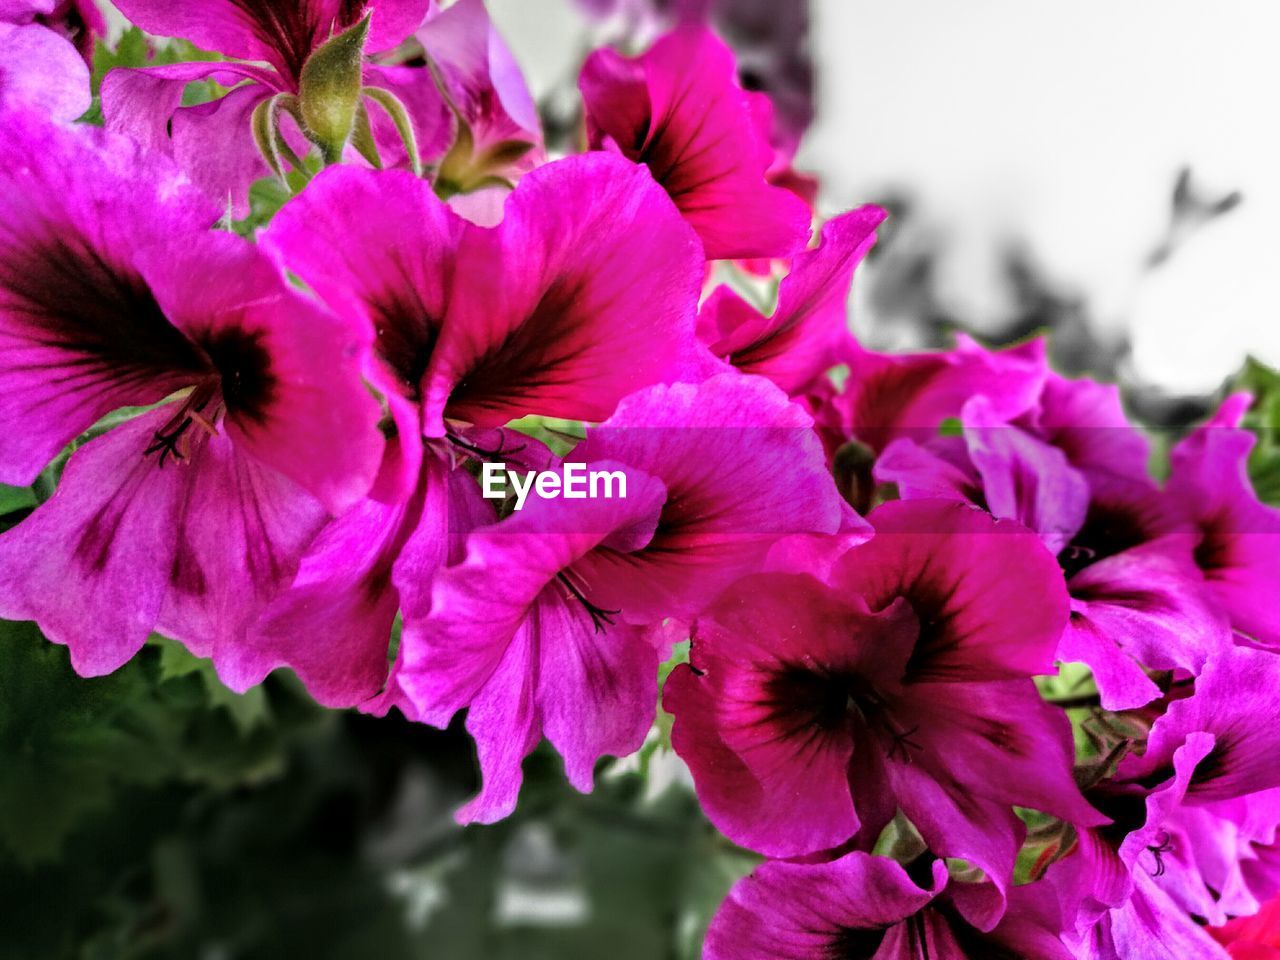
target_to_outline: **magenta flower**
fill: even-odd
[[[502,224],[492,230],[466,224],[435,196],[429,184],[406,173],[341,168],[327,171],[279,213],[262,242],[349,322],[376,333],[367,376],[386,398],[398,439],[390,444],[372,497],[330,525],[305,557],[294,584],[269,607],[224,680],[241,690],[278,665],[291,665],[321,702],[384,711],[394,705],[415,716],[419,709],[400,693],[400,668],[380,699],[368,702],[387,681],[386,641],[397,609],[405,611],[407,651],[430,607],[430,583],[437,566],[461,559],[462,537],[495,518],[470,474],[454,469],[454,459],[498,459],[535,470],[549,467],[549,454],[526,438],[514,439],[493,428],[530,413],[603,420],[624,393],[695,364],[700,355],[692,327],[702,262],[696,239],[644,169],[615,157],[593,156],[554,162],[527,176],[509,199]],[[322,652],[313,643],[318,630],[334,638]]]
[[[403,666],[397,678],[421,719],[443,727],[457,710],[469,706],[468,727],[478,743],[484,775],[483,793],[459,814],[461,819],[494,820],[511,812],[520,782],[520,762],[545,733],[565,757],[570,780],[578,789],[590,790],[592,769],[600,754],[627,754],[639,746],[654,717],[659,638],[653,629],[666,616],[694,616],[725,582],[763,567],[770,547],[791,534],[836,533],[841,523],[840,503],[803,413],[767,382],[729,374],[703,383],[653,387],[624,400],[615,415],[590,434],[565,464],[597,471],[619,470],[627,475],[627,494],[621,501],[530,501],[519,514],[470,536],[466,562],[439,572],[431,595],[404,601]]]
[[[1028,410],[1042,391],[1046,376],[1042,343],[1035,342],[1017,348],[990,352],[966,336],[958,336],[955,350],[903,355],[875,353],[858,346],[850,359],[850,376],[845,390],[830,399],[831,408],[824,420],[836,443],[852,438],[878,452],[894,439],[901,437],[920,439],[934,436],[944,421],[958,417],[965,402],[977,394],[987,397],[998,415],[1011,419]]]
[[[483,0],[459,0],[442,11],[434,8],[416,35],[445,92],[457,129],[451,149],[441,161],[436,178],[437,191],[443,195],[493,189],[505,191],[526,172],[545,162],[540,121],[536,106],[513,56],[491,22]]]
[[[360,380],[365,331],[339,321],[291,291],[269,261],[237,236],[207,231],[218,213],[163,160],[101,130],[50,128],[25,115],[8,115],[0,158],[0,422],[0,480],[26,485],[65,444],[113,409],[169,401],[92,441],[72,457],[55,496],[1,540],[0,610],[6,618],[36,620],[50,639],[69,645],[76,670],[93,675],[117,668],[158,628],[204,652],[237,639],[267,598],[290,579],[299,554],[330,512],[338,513],[362,496],[374,478],[383,444],[375,428],[379,408]]]
[[[1011,423],[984,394],[967,400],[959,413],[964,436],[936,437],[918,443],[903,437],[888,446],[873,468],[878,481],[892,483],[904,499],[941,497],[974,502],[1000,518],[1013,519],[1038,532],[1061,566],[1072,601],[1072,616],[1058,651],[1059,659],[1086,663],[1092,670],[1106,708],[1125,709],[1146,704],[1161,694],[1146,670],[1171,670],[1196,675],[1210,655],[1232,644],[1227,620],[1195,565],[1183,512],[1177,500],[1159,491],[1145,473],[1146,443],[1124,420],[1111,392],[1090,381],[1067,381],[1050,376],[1043,397]]]
[[[1280,512],[1259,502],[1248,475],[1247,460],[1256,440],[1252,433],[1237,426],[1252,398],[1240,393],[1228,399],[1214,417],[1179,444],[1172,453],[1168,491],[1188,515],[1196,536],[1195,559],[1219,603],[1225,608],[1235,629],[1256,643],[1280,649],[1280,622],[1272,600],[1280,583]]]
[[[773,549],[794,539],[820,534],[838,550],[866,539],[869,527],[842,502],[827,470],[809,416],[768,381],[731,374],[721,374],[696,385],[684,383],[650,389],[625,398],[611,418],[589,432],[586,440],[566,458],[573,461],[615,460],[659,478],[668,491],[657,532],[647,547],[626,558],[613,582],[618,592],[601,602],[620,607],[629,622],[652,623],[667,617],[689,618],[697,615],[722,589],[740,577],[762,570]]]
[[[1194,695],[1172,702],[1153,726],[1144,752],[1123,757],[1113,778],[1089,789],[1090,799],[1113,820],[1106,828],[1080,831],[1075,850],[1052,868],[1048,876],[1060,889],[1084,957],[1153,960],[1157,958],[1225,958],[1197,920],[1221,925],[1229,916],[1251,914],[1280,888],[1280,879],[1271,863],[1280,819],[1280,777],[1268,759],[1279,746],[1274,721],[1280,684],[1280,657],[1267,651],[1235,647],[1212,660],[1197,681]]]
[[[950,879],[944,862],[925,858],[906,868],[885,858],[854,851],[833,862],[813,865],[770,861],[737,883],[711,923],[704,949],[705,960],[917,960],[1071,960],[1061,940],[1051,891],[1039,884],[1014,888],[1006,914],[994,926],[979,905],[990,893],[988,885]]]
[[[91,64],[96,40],[107,35],[107,22],[96,0],[59,0],[51,4],[46,0],[41,0],[36,5],[42,9],[37,21],[53,30],[73,44],[87,64]]]
[[[803,247],[809,234],[810,212],[803,199],[765,180],[774,155],[768,139],[771,107],[766,96],[743,91],[738,85],[733,53],[706,28],[685,27],[661,37],[645,55],[629,60],[610,50],[597,50],[585,62],[579,84],[585,103],[589,138],[593,148],[609,148],[648,166],[701,237],[708,259],[790,256]]]
[[[315,124],[347,93],[326,87],[334,72],[316,81],[314,94],[303,90],[304,73],[314,54],[330,39],[370,17],[362,49],[372,54],[396,46],[422,24],[430,0],[270,0],[121,0],[119,7],[137,26],[156,35],[181,37],[235,60],[112,70],[102,83],[103,112],[109,128],[130,135],[148,147],[170,153],[195,182],[240,217],[248,213],[248,186],[272,172],[255,137],[255,116],[265,121],[262,128],[279,126],[276,113],[301,94],[301,109],[293,111],[295,119],[309,115]],[[449,141],[449,111],[426,70],[364,64],[361,96],[371,91],[376,107],[367,110],[364,99],[344,105],[369,117],[375,145],[391,166],[408,162],[405,143],[379,90],[393,94],[407,110],[421,155],[438,155]],[[225,96],[199,106],[181,107],[182,93],[191,81],[212,79],[231,89]],[[305,154],[310,144],[291,128],[285,128],[276,149]],[[328,140],[334,139],[317,127],[312,136]],[[306,100],[315,96],[315,113]],[[330,144],[340,155],[342,144]]]
[[[805,574],[750,576],[726,591],[696,623],[689,665],[678,667],[668,681],[663,705],[675,716],[672,745],[691,767],[704,812],[732,840],[771,856],[800,856],[845,845],[868,850],[899,809],[913,822],[935,855],[970,859],[1003,891],[1024,833],[1012,805],[1035,808],[1075,822],[1100,822],[1071,781],[1072,745],[1064,716],[1041,701],[1030,676],[1053,670],[1053,654],[1067,616],[1067,599],[1052,558],[1029,531],[961,504],[920,501],[884,504],[869,516],[876,535],[837,560],[826,583]]]
[[[88,67],[75,48],[63,34],[40,22],[54,14],[57,4],[52,0],[0,0],[0,47],[4,54],[0,62],[0,107],[26,108],[58,121],[72,121],[84,113],[91,104]]]
[[[803,391],[835,365],[849,358],[854,343],[847,322],[847,305],[854,269],[876,241],[875,230],[887,215],[880,207],[866,206],[830,220],[822,229],[820,247],[797,254],[779,288],[778,305],[771,316],[765,317],[727,286],[718,287],[705,301],[699,317],[700,335],[714,353],[742,371],[767,377],[792,395]]]
[[[591,791],[595,763],[603,754],[626,755],[639,748],[651,724],[657,699],[658,649],[641,628],[616,621],[617,611],[600,606],[598,585],[612,574],[612,562],[642,547],[652,538],[665,494],[661,482],[618,464],[599,462],[593,467],[626,473],[626,497],[619,500],[531,500],[520,513],[468,537],[465,561],[438,574],[432,587],[429,617],[407,621],[402,641],[406,655],[398,679],[423,721],[444,728],[458,709],[468,708],[467,727],[477,742],[483,781],[481,793],[458,813],[459,822],[491,822],[513,811],[521,780],[521,762],[545,734],[564,757],[567,778],[578,790]]]

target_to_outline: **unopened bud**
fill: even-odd
[[[369,32],[370,16],[366,15],[359,23],[328,40],[309,57],[302,70],[299,83],[299,97],[307,138],[320,147],[325,164],[338,163],[356,128],[363,82],[364,48]]]

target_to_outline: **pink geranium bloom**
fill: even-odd
[[[1071,960],[1061,940],[1052,893],[1042,884],[1014,888],[1006,914],[993,926],[980,904],[990,896],[989,885],[949,879],[945,863],[926,857],[906,868],[888,859],[854,851],[833,862],[815,865],[769,862],[736,884],[710,925],[704,951],[705,960],[1016,960]]]
[[[102,86],[103,111],[108,128],[126,133],[150,148],[170,153],[195,182],[241,217],[248,212],[248,186],[272,173],[252,133],[254,111],[277,94],[298,94],[303,71],[311,57],[327,40],[371,15],[366,51],[372,54],[398,45],[423,23],[431,0],[243,0],[122,0],[117,6],[138,26],[155,35],[180,37],[234,59],[110,71]],[[408,109],[422,156],[439,155],[451,136],[448,110],[427,70],[365,64],[364,85],[393,92]],[[406,161],[405,148],[391,118],[375,107],[369,111],[377,146],[391,166]],[[224,96],[199,106],[180,106],[187,84],[208,78],[232,89]],[[309,145],[299,136],[287,137],[293,150],[304,155]]]
[[[330,512],[339,513],[363,496],[374,478],[384,443],[375,428],[379,409],[360,379],[367,331],[341,321],[292,291],[269,260],[244,240],[208,229],[219,213],[165,161],[99,129],[53,129],[26,115],[7,115],[0,161],[0,265],[0,481],[27,485],[62,447],[104,415],[121,407],[163,404],[92,441],[72,456],[56,495],[1,540],[0,612],[10,619],[35,619],[51,639],[69,645],[76,670],[93,675],[117,668],[159,627],[204,653],[237,641],[265,600],[290,579],[299,554]]]
[[[1072,616],[1057,653],[1060,659],[1086,663],[1092,670],[1106,709],[1128,709],[1157,699],[1161,690],[1146,671],[1167,670],[1196,675],[1210,655],[1231,645],[1230,625],[1195,564],[1184,510],[1175,498],[1161,492],[1146,475],[1146,441],[1124,419],[1113,391],[1087,380],[1068,381],[1049,374],[1044,391],[1031,408],[1012,418],[983,393],[967,399],[959,412],[962,436],[900,437],[885,449],[873,468],[880,482],[892,483],[903,499],[943,497],[976,503],[998,517],[1016,520],[1039,533],[1048,549],[1058,557],[1072,600]]]
[[[854,345],[847,321],[847,304],[855,268],[876,241],[875,230],[887,215],[880,207],[866,206],[832,219],[822,229],[819,248],[797,254],[779,288],[778,303],[771,316],[765,317],[728,286],[719,287],[706,299],[699,317],[699,333],[713,353],[743,371],[767,377],[792,395],[803,391],[835,365],[847,359]]]
[[[579,83],[585,105],[589,137],[592,147],[612,149],[649,166],[701,237],[708,259],[787,257],[803,247],[809,234],[810,208],[791,191],[770,184],[765,177],[775,154],[769,142],[770,108],[767,97],[740,89],[732,52],[706,28],[689,26],[663,36],[640,58],[628,59],[611,50],[596,50],[585,63]]]
[[[459,817],[490,820],[509,814],[515,802],[520,764],[544,731],[565,757],[570,780],[578,789],[590,789],[593,763],[602,753],[627,754],[638,747],[652,722],[657,700],[658,634],[651,629],[668,616],[693,617],[724,584],[763,567],[770,547],[789,535],[837,533],[844,513],[804,414],[766,381],[727,374],[697,385],[656,386],[625,399],[614,416],[590,433],[569,459],[593,470],[619,469],[629,478],[624,501],[530,501],[521,513],[470,536],[466,562],[440,572],[431,596],[405,604],[404,666],[398,677],[420,718],[443,727],[457,710],[470,706],[468,725],[479,746],[485,783],[481,794]]]
[[[1238,426],[1252,399],[1246,394],[1237,394],[1226,401],[1215,416],[1176,446],[1171,456],[1171,475],[1166,488],[1187,513],[1195,534],[1195,559],[1218,601],[1227,610],[1234,628],[1254,642],[1280,650],[1280,620],[1273,602],[1280,584],[1280,512],[1260,502],[1249,478],[1247,461],[1257,439],[1251,432]]]
[[[72,121],[84,113],[91,103],[88,67],[75,48],[63,34],[41,22],[54,14],[57,4],[52,0],[0,0],[0,49],[4,50],[0,63],[0,107],[27,108],[58,121]]]
[[[869,516],[876,535],[837,560],[825,582],[804,574],[747,577],[726,591],[696,623],[689,665],[678,667],[668,681],[663,705],[675,716],[672,744],[689,765],[707,816],[732,840],[772,856],[802,856],[852,843],[869,850],[899,809],[913,822],[934,854],[973,861],[1002,890],[1007,886],[1024,832],[1013,805],[1035,808],[1075,822],[1100,822],[1071,781],[1072,747],[1065,716],[1041,701],[1030,676],[1053,671],[1053,655],[1067,615],[1067,599],[1052,558],[1029,531],[961,504],[923,501],[884,504]]]
[[[1212,660],[1198,679],[1193,696],[1172,702],[1153,726],[1143,753],[1124,756],[1112,778],[1092,786],[1087,795],[1113,822],[1104,828],[1081,830],[1071,853],[1051,868],[1048,876],[1058,887],[1083,958],[1131,960],[1222,960],[1226,955],[1199,924],[1200,919],[1219,925],[1232,915],[1250,915],[1280,889],[1274,869],[1256,869],[1275,845],[1280,818],[1280,776],[1269,759],[1280,744],[1275,722],[1280,685],[1280,657],[1267,651],[1235,647]]]
[[[462,538],[475,527],[493,522],[493,505],[480,501],[478,484],[454,463],[494,458],[533,470],[549,466],[549,454],[531,441],[500,430],[507,421],[532,413],[591,420],[608,417],[621,395],[701,363],[693,325],[702,264],[697,239],[643,168],[616,157],[598,155],[560,160],[527,175],[508,199],[501,225],[487,229],[463,222],[422,180],[407,173],[338,168],[325,172],[275,218],[262,243],[348,321],[372,331],[375,343],[365,375],[384,395],[396,431],[372,497],[327,528],[304,560],[294,585],[266,611],[228,683],[243,689],[280,664],[296,669],[317,698],[328,704],[356,705],[377,694],[387,680],[386,642],[397,609],[405,614],[407,651],[431,607],[430,583],[437,566],[460,559]],[[394,705],[415,716],[419,709],[401,695],[398,669],[384,696],[365,706],[380,713]],[[333,638],[322,656],[313,643],[318,630]]]

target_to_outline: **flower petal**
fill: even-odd
[[[0,482],[27,485],[62,447],[105,414],[119,407],[154,403],[208,371],[207,360],[171,322],[133,262],[137,249],[161,242],[176,248],[195,240],[217,219],[217,211],[162,158],[145,153],[127,140],[88,127],[58,128],[25,114],[8,114],[0,156],[0,397]]]
[[[0,65],[0,103],[22,105],[56,121],[70,122],[84,114],[91,104],[88,67],[76,50],[66,39],[44,26],[36,24],[16,26],[0,21],[0,43],[5,53]]]
[[[508,201],[503,222],[493,229],[469,228],[459,253],[453,298],[423,385],[427,434],[440,434],[444,417],[484,427],[497,426],[529,413],[594,421],[606,419],[622,396],[641,387],[674,378],[699,355],[693,324],[703,267],[695,238],[644,170],[612,155],[585,155],[553,162],[527,175]]]
[[[331,315],[289,288],[271,261],[251,243],[230,233],[210,233],[191,240],[179,249],[152,249],[137,256],[141,268],[173,322],[207,353],[220,377],[228,436],[252,455],[298,481],[337,515],[368,492],[377,473],[385,442],[376,427],[382,413],[361,379],[372,330]]]
[[[608,49],[594,52],[585,63],[579,83],[586,108],[589,136],[595,148],[611,143],[626,156],[648,165],[701,238],[708,259],[789,256],[804,245],[811,216],[807,205],[792,192],[768,183],[765,174],[774,157],[765,132],[760,129],[749,95],[738,86],[734,58],[729,48],[706,28],[687,27],[664,35],[638,60],[639,71]]]

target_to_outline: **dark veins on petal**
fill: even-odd
[[[389,289],[382,291],[369,303],[376,334],[375,349],[399,381],[403,383],[410,397],[416,399],[439,333],[440,319],[430,316],[419,298],[407,283],[399,289]]]
[[[799,665],[790,665],[773,674],[766,683],[761,705],[769,712],[769,721],[776,726],[784,737],[820,735],[846,729],[851,721],[860,722],[878,736],[890,759],[898,756],[909,763],[912,751],[921,748],[911,737],[917,730],[904,728],[893,719],[888,702],[866,678],[858,675],[821,672]]]
[[[170,323],[142,278],[126,266],[110,263],[82,238],[51,226],[45,240],[18,250],[9,250],[0,264],[0,286],[6,290],[6,311],[25,319],[39,346],[79,353],[79,358],[61,357],[50,364],[57,382],[69,392],[100,389],[99,380],[107,373],[115,387],[149,379],[159,373],[198,376],[209,369],[198,349]]]
[[[303,66],[313,49],[326,38],[321,31],[324,26],[318,22],[318,0],[231,0],[244,13],[254,33],[262,43],[275,51],[288,78],[296,84]]]

